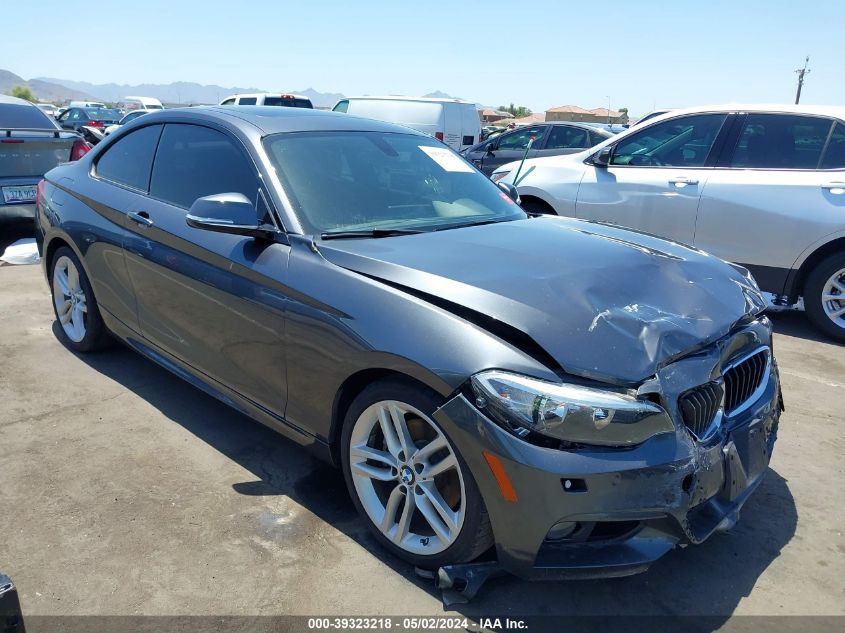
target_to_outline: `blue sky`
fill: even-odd
[[[180,80],[276,90],[314,89],[348,94],[422,94],[437,90],[493,106],[512,101],[538,111],[567,103],[590,107],[627,106],[633,114],[642,114],[658,106],[674,107],[721,102],[791,102],[794,98],[797,69],[809,53],[811,70],[802,96],[803,103],[845,104],[845,3],[840,0],[659,2],[650,0],[597,2],[465,0],[274,1],[153,0],[82,3],[70,15],[62,9],[70,3],[51,0],[0,0],[4,26],[0,40],[0,66],[26,78],[48,76],[100,83],[167,83]]]

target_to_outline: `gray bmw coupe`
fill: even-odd
[[[342,468],[354,505],[384,547],[411,563],[429,568],[471,560],[492,548],[504,569],[523,577],[624,575],[640,571],[678,544],[698,543],[731,525],[768,466],[782,404],[765,303],[748,271],[686,246],[601,224],[524,213],[512,197],[439,141],[406,128],[340,114],[287,108],[209,107],[153,112],[124,126],[79,161],[52,169],[37,189],[38,242],[62,338],[69,349],[90,353],[114,337],[183,378]]]

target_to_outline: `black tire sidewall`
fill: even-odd
[[[49,280],[52,302],[60,339],[64,345],[78,352],[86,352],[98,349],[103,346],[105,329],[92,288],[86,272],[75,252],[68,247],[64,246],[56,250],[50,263],[50,276]],[[57,262],[64,256],[71,260],[76,267],[80,280],[80,284],[85,295],[86,309],[86,333],[82,340],[78,342],[72,341],[67,335],[60,323],[55,301],[53,280]]]
[[[845,253],[837,253],[822,260],[811,272],[807,278],[804,288],[804,308],[809,318],[814,325],[828,336],[840,342],[845,342],[845,328],[838,327],[827,315],[824,310],[821,299],[825,282],[837,271],[845,268]]]
[[[488,517],[480,492],[469,468],[447,432],[433,420],[432,414],[442,403],[442,399],[434,392],[412,382],[399,379],[385,379],[372,384],[366,388],[357,396],[348,409],[344,418],[340,444],[342,469],[349,493],[358,512],[379,543],[393,554],[409,563],[424,569],[435,569],[445,565],[470,561],[492,544],[485,535],[490,534]],[[429,556],[418,555],[405,551],[386,538],[368,516],[359,498],[352,479],[349,456],[351,436],[355,422],[364,410],[373,404],[385,400],[397,400],[412,406],[426,414],[448,440],[458,461],[464,483],[466,511],[461,531],[454,543],[440,553]],[[485,544],[479,552],[479,539]]]

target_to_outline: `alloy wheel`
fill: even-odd
[[[825,313],[832,322],[839,327],[845,329],[845,267],[833,273],[823,286],[821,299],[823,308]]]
[[[65,333],[71,341],[78,343],[82,341],[86,335],[87,299],[80,280],[79,272],[73,261],[67,256],[61,256],[54,265],[52,282],[54,302],[59,321]]]
[[[419,555],[433,555],[442,552],[456,541],[463,525],[466,509],[466,493],[460,465],[455,452],[448,440],[433,421],[410,405],[394,400],[376,402],[363,411],[354,424],[349,445],[349,464],[355,491],[369,518],[384,536],[402,550]]]

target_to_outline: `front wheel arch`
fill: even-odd
[[[437,394],[445,402],[451,394],[451,389],[444,394],[444,385],[436,384],[431,384],[407,373],[382,367],[373,367],[356,372],[349,376],[340,386],[336,392],[332,407],[331,430],[328,438],[329,442],[332,464],[339,467],[341,463],[340,450],[340,441],[344,419],[349,408],[356,397],[370,385],[376,382],[391,378]]]
[[[534,213],[538,213],[546,215],[558,215],[556,211],[552,206],[542,199],[538,197],[530,195],[521,195],[521,207],[527,212]]]

